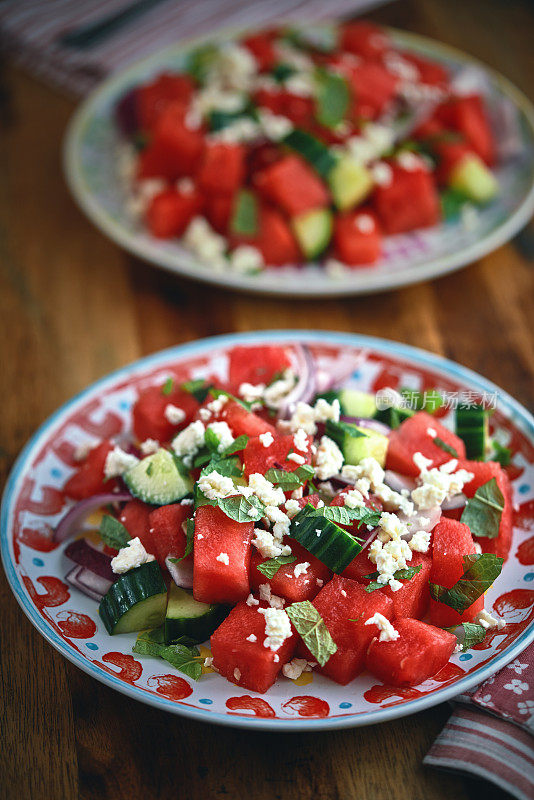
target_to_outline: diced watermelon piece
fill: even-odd
[[[310,97],[304,97],[278,88],[274,90],[266,89],[261,89],[255,92],[253,96],[254,103],[258,106],[263,108],[267,108],[275,114],[286,117],[297,127],[304,127],[308,128],[313,123],[314,117],[314,100]]]
[[[172,102],[166,107],[157,120],[152,141],[140,154],[139,161],[138,176],[142,178],[153,177],[164,177],[172,180],[184,176],[193,176],[200,165],[205,143],[203,130],[189,128],[186,121],[187,111],[187,106],[180,102]]]
[[[342,24],[340,32],[340,48],[368,60],[379,60],[390,47],[390,42],[389,38],[381,27],[370,22],[362,21],[353,21]]]
[[[164,394],[162,386],[153,386],[141,391],[132,409],[133,429],[139,441],[151,438],[163,443],[168,441],[181,429],[187,426],[191,421],[199,407],[198,401],[189,393],[183,390],[178,386],[173,387],[169,394]],[[182,409],[186,413],[183,422],[178,425],[171,424],[165,416],[165,409],[170,404]]]
[[[402,52],[402,58],[416,67],[419,74],[419,82],[429,85],[444,87],[448,85],[449,77],[447,70],[442,65],[437,62],[429,60],[410,52]]]
[[[404,618],[395,621],[394,626],[399,634],[398,639],[390,641],[379,641],[378,637],[374,638],[369,647],[366,660],[366,668],[386,684],[394,686],[415,686],[434,676],[448,661],[454,650],[457,640],[455,635],[416,619]]]
[[[212,635],[210,642],[214,668],[231,682],[252,691],[262,693],[267,691],[273,684],[283,665],[292,658],[296,645],[296,633],[286,639],[278,650],[274,651],[264,646],[265,636],[265,616],[258,610],[261,606],[250,607],[243,601],[235,607]],[[256,638],[250,642],[251,636]]]
[[[372,638],[378,633],[375,625],[365,625],[365,621],[378,612],[391,619],[393,612],[393,602],[379,590],[368,594],[361,585],[349,579],[335,575],[332,579],[319,593],[312,602],[321,615],[338,649],[320,671],[338,683],[345,685],[358,675],[364,667],[365,655]],[[299,653],[310,660],[314,658],[301,641],[298,646]]]
[[[352,266],[368,265],[373,263],[381,256],[382,238],[374,214],[359,210],[349,213],[336,215],[333,236],[335,252],[335,257],[345,264]]]
[[[468,156],[473,154],[472,148],[462,137],[451,141],[444,137],[443,139],[437,138],[434,141],[430,141],[430,145],[438,160],[437,168],[435,173],[438,181],[441,185],[447,185],[453,169],[463,160]]]
[[[394,98],[399,81],[398,77],[389,72],[382,64],[371,62],[362,62],[350,68],[347,76],[352,90],[352,115],[355,120],[366,119],[375,119],[383,113]]]
[[[492,539],[487,537],[478,537],[477,541],[481,546],[484,552],[492,553],[505,559],[508,557],[512,541],[513,531],[513,501],[512,488],[509,478],[498,462],[490,462],[467,461],[461,460],[458,465],[458,469],[464,469],[474,474],[473,480],[464,486],[463,492],[469,497],[473,497],[479,487],[493,478],[495,478],[498,486],[504,497],[504,509],[502,513],[498,536]]]
[[[181,558],[185,552],[186,542],[186,537],[183,527],[185,521],[192,516],[192,505],[176,503],[157,508],[149,514],[149,528],[153,543],[154,549],[153,553],[162,567],[165,567],[165,559],[169,556]]]
[[[204,200],[205,208],[205,214],[212,227],[219,233],[223,235],[227,234],[233,212],[235,195],[207,194]]]
[[[269,579],[256,568],[267,559],[263,558],[254,547],[251,559],[251,587],[254,591],[262,584],[270,584],[272,593],[285,599],[289,602],[296,602],[304,600],[312,600],[330,579],[332,574],[326,566],[293,539],[288,539],[286,543],[291,546],[292,554],[297,560],[289,564],[282,565],[273,577]],[[306,562],[310,564],[305,573],[295,575],[295,567]]]
[[[151,83],[138,87],[137,92],[137,100],[138,118],[143,131],[152,131],[161,114],[171,102],[176,101],[188,105],[192,98],[194,87],[191,78],[184,74],[171,74],[163,73]]]
[[[355,521],[350,525],[342,525],[340,526],[354,535],[364,539],[368,537],[369,532],[366,527],[357,521]],[[330,505],[341,507],[345,506],[345,495],[349,492],[351,487],[347,487],[332,498]],[[374,495],[371,494],[368,498],[364,500],[364,504],[369,508],[373,508],[381,511],[383,507],[381,500]],[[354,577],[351,575],[347,575],[347,577]],[[351,564],[354,563],[355,559]]]
[[[235,392],[243,382],[247,382],[255,385],[260,383],[268,384],[278,375],[292,365],[286,347],[271,345],[261,345],[257,346],[237,346],[229,353],[229,365],[228,372],[230,385]]]
[[[241,44],[249,50],[253,55],[257,63],[260,72],[268,71],[273,68],[277,60],[275,49],[273,42],[273,35],[269,32],[264,32],[257,34],[246,37],[242,40]]]
[[[404,475],[419,476],[419,471],[413,461],[414,454],[419,452],[432,461],[432,466],[436,467],[451,460],[452,456],[433,442],[436,437],[455,450],[459,458],[465,458],[465,446],[462,440],[439,422],[435,417],[426,412],[420,411],[404,421],[398,428],[390,433],[386,461],[386,468],[399,472]]]
[[[294,155],[289,155],[263,170],[256,180],[258,188],[264,196],[291,216],[329,205],[330,199],[325,185],[311,167],[301,157]]]
[[[270,432],[275,436],[277,430],[269,423],[254,413],[248,411],[239,403],[233,400],[228,400],[223,407],[219,417],[221,421],[226,421],[232,432],[236,438],[241,435],[246,435],[250,437],[259,436],[261,433]]]
[[[495,144],[491,128],[483,102],[479,95],[470,95],[451,99],[437,110],[437,114],[444,124],[463,135],[474,151],[490,166],[495,162]]]
[[[172,189],[166,189],[155,196],[150,203],[146,213],[146,222],[152,235],[161,238],[178,237],[182,235],[194,216],[199,213],[202,206],[202,198],[197,192],[185,193]]]
[[[274,209],[263,207],[260,212],[260,230],[256,245],[261,252],[266,265],[273,266],[281,266],[299,263],[302,257],[300,250],[289,225],[281,214]]]
[[[155,555],[154,550],[154,542],[150,530],[150,523],[149,516],[153,508],[139,500],[135,499],[128,502],[123,508],[120,514],[119,519],[126,529],[132,538],[138,537],[148,553]]]
[[[242,185],[245,174],[245,148],[241,145],[218,142],[208,144],[204,152],[203,158],[198,175],[198,183],[201,189],[207,194],[211,193],[220,194],[232,194]]]
[[[77,470],[69,479],[64,487],[64,491],[67,496],[77,500],[81,500],[102,492],[111,492],[117,487],[117,482],[113,479],[106,479],[104,472],[105,464],[108,454],[113,448],[113,444],[106,440],[91,450],[85,460]]]
[[[287,457],[292,452],[303,457],[306,464],[311,464],[311,437],[308,437],[309,446],[307,451],[300,450],[295,446],[294,436],[290,434],[284,435],[276,434],[272,444],[266,448],[258,437],[250,438],[243,453],[244,472],[245,478],[254,473],[266,474],[267,470],[278,465],[286,471],[293,471],[302,465]]]
[[[439,220],[441,215],[439,198],[432,174],[421,162],[421,166],[414,169],[406,169],[397,163],[389,163],[392,173],[390,182],[375,187],[373,197],[374,205],[383,228],[387,234],[395,234],[435,225]]]
[[[433,531],[433,558],[430,581],[450,589],[459,580],[465,570],[463,556],[475,553],[475,546],[473,538],[467,525],[452,519],[442,518]],[[484,606],[484,596],[482,595],[461,614],[452,608],[441,602],[430,599],[430,618],[432,623],[440,627],[449,627],[466,622],[471,622]]]
[[[195,513],[195,524],[193,593],[196,600],[207,603],[235,603],[247,596],[250,590],[249,579],[251,548],[250,542],[253,535],[254,522],[239,523],[226,516],[220,508],[206,505],[198,508]]]

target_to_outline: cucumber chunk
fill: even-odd
[[[157,452],[144,458],[124,475],[124,480],[133,496],[149,504],[156,505],[165,505],[179,501],[188,494],[192,492],[193,484],[190,476],[183,472],[180,464],[170,451],[160,448]]]
[[[208,604],[196,601],[190,592],[171,583],[165,621],[165,643],[171,643],[182,637],[186,637],[193,642],[200,643],[205,642],[231,610],[225,605]]]
[[[480,204],[485,204],[492,200],[497,194],[499,190],[498,182],[493,174],[479,157],[473,154],[465,157],[453,168],[449,180],[450,187],[474,202]]]
[[[161,626],[164,622],[167,603],[167,589],[159,566],[156,560],[146,563],[123,574],[112,585],[102,600],[99,607],[99,614],[109,634],[127,633]]]
[[[234,205],[230,226],[232,232],[238,235],[242,235],[255,236],[258,231],[258,204],[256,196],[250,191],[243,189],[238,192]]]
[[[293,230],[302,251],[307,259],[313,259],[319,256],[326,248],[330,241],[332,233],[332,212],[328,209],[318,209],[305,212],[294,217],[291,222]]]
[[[357,426],[351,423],[335,422],[328,420],[326,424],[326,435],[335,441],[341,450],[346,464],[357,465],[363,459],[369,457],[376,459],[381,466],[385,465],[388,442],[387,436],[370,429]]]
[[[476,405],[459,405],[455,412],[455,426],[456,434],[464,441],[466,449],[466,455],[468,459],[484,459],[489,441],[489,424],[488,411],[483,408],[483,406],[475,404]]]
[[[291,521],[290,536],[297,540],[304,548],[337,574],[341,573],[362,550],[361,544],[346,531],[335,523],[319,515],[315,514],[315,510],[311,504],[307,504]]]
[[[411,409],[391,406],[383,409],[378,409],[374,417],[378,421],[382,422],[391,428],[394,429],[398,428],[404,420],[414,415],[415,412]]]
[[[328,175],[328,181],[336,207],[342,211],[346,211],[360,204],[370,192],[373,186],[373,180],[370,171],[363,165],[350,156],[341,156]]]
[[[294,129],[282,140],[283,144],[289,147],[300,155],[313,166],[322,177],[326,178],[331,170],[336,165],[336,158],[325,145],[309,133],[299,129]]]
[[[336,399],[339,401],[341,414],[345,416],[368,418],[374,418],[377,410],[374,394],[352,389],[341,389],[339,390],[331,390],[317,396],[324,399],[331,404]]]

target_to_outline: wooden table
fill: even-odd
[[[108,371],[160,348],[212,334],[267,328],[301,327],[355,331],[404,341],[450,357],[484,374],[528,405],[534,394],[533,273],[527,254],[533,243],[527,234],[462,271],[434,282],[374,296],[332,301],[282,301],[235,294],[174,278],[130,257],[104,238],[81,214],[69,196],[61,173],[60,144],[74,103],[17,70],[7,66],[2,111],[6,123],[0,155],[0,264],[3,287],[0,291],[2,404],[0,454],[4,475],[29,435],[58,405]],[[477,798],[482,789],[489,800],[505,796],[488,785],[423,768],[420,761],[449,716],[446,704],[392,723],[325,734],[271,735],[208,726],[156,711],[110,690],[75,668],[46,643],[22,614],[1,575],[3,637],[1,650],[4,709],[2,715],[0,784],[8,797],[70,800],[79,794],[84,798],[219,798],[345,800],[430,800]],[[373,14],[377,20],[427,34],[469,51],[499,69],[526,91],[533,64],[531,41],[534,10],[527,2],[504,3],[497,0],[403,0]]]

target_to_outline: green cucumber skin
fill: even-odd
[[[178,618],[166,617],[164,627],[166,644],[170,644],[183,637],[196,644],[204,643],[219,626],[231,610],[231,606],[219,605],[210,605],[207,612],[200,616],[187,618]]]
[[[102,600],[99,607],[99,614],[109,634],[113,635],[124,616],[133,610],[139,604],[151,598],[161,597],[162,609],[162,618],[165,613],[167,593],[167,588],[157,561],[150,561],[120,576],[112,585]],[[158,627],[158,622],[153,625],[151,621],[138,629],[140,630],[151,627]],[[163,617],[159,623],[163,624]]]
[[[193,486],[190,476],[182,474],[178,468],[171,453],[162,448],[154,454],[146,457],[126,473],[123,478],[128,488],[133,496],[148,504],[159,506],[177,502],[192,492]],[[146,472],[152,467],[152,473]]]
[[[466,455],[468,459],[484,459],[489,436],[489,428],[488,413],[484,408],[477,406],[472,406],[467,408],[457,407],[455,415],[455,429],[456,433],[464,442],[466,449]]]
[[[324,144],[308,133],[299,129],[294,129],[281,141],[286,145],[303,157],[325,179],[337,162],[335,157]]]
[[[305,507],[292,521],[290,535],[295,539],[307,550],[336,574],[341,574],[343,571],[362,550],[362,546],[347,532],[334,523],[323,517],[317,516],[309,517]],[[319,529],[321,534],[317,535]]]

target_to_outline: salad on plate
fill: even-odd
[[[115,119],[123,140],[119,168],[125,182],[128,207],[155,238],[180,240],[198,260],[218,271],[250,272],[319,260],[329,276],[338,276],[348,269],[373,265],[382,255],[384,237],[438,225],[442,220],[463,218],[467,227],[478,212],[499,193],[498,183],[492,169],[499,160],[481,84],[452,75],[443,64],[397,47],[386,30],[360,20],[322,29],[275,29],[247,35],[235,41],[207,44],[190,51],[182,71],[165,71],[128,90],[116,105]]]
[[[373,395],[343,387],[343,375],[330,376],[318,369],[308,346],[235,346],[229,353],[228,378],[195,379],[180,384],[172,376],[140,390],[134,403],[129,435],[89,444],[77,453],[78,466],[63,488],[73,503],[55,531],[56,542],[68,542],[64,552],[71,564],[66,581],[99,603],[99,615],[110,636],[138,632],[134,653],[160,658],[195,680],[211,670],[246,690],[264,694],[278,679],[293,678],[314,670],[344,686],[365,669],[390,686],[413,687],[438,674],[454,653],[481,644],[489,630],[504,628],[504,620],[484,609],[484,593],[498,579],[512,541],[512,492],[506,469],[509,451],[489,435],[489,409],[476,402],[461,403],[455,411],[455,433],[440,422],[440,393],[384,389]],[[99,511],[99,541],[80,533],[86,518]]]

